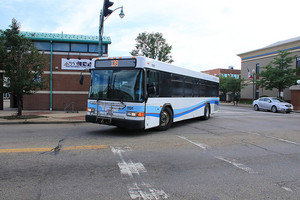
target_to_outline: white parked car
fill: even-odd
[[[279,98],[275,97],[261,97],[260,99],[254,100],[252,105],[255,111],[264,110],[269,110],[275,113],[275,112],[279,111],[289,113],[293,111],[293,105]]]

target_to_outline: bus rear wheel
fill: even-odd
[[[168,130],[166,129],[170,128],[173,122],[173,115],[171,109],[169,107],[165,107],[163,111],[161,112],[160,117],[160,124],[158,128],[157,129],[161,131]]]
[[[206,104],[204,110],[204,114],[202,118],[204,120],[208,120],[210,117],[210,105],[208,104]]]

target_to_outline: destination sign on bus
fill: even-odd
[[[136,59],[134,58],[130,59],[114,59],[100,60],[96,60],[95,62],[95,66],[96,68],[109,67],[135,67],[136,65]]]

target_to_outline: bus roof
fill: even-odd
[[[109,57],[97,58],[93,59],[93,61],[98,60],[108,60],[106,59],[113,60],[130,59],[135,58],[137,61],[137,67],[135,68],[143,68],[152,69],[160,71],[168,72],[176,74],[183,75],[196,78],[199,78],[215,82],[219,82],[219,78],[211,75],[195,71],[180,67],[167,63],[166,63],[152,59],[142,56],[134,56],[136,57],[130,56],[124,56],[122,57]],[[96,62],[92,62],[92,68],[94,68],[94,63]]]

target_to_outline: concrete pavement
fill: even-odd
[[[36,124],[51,123],[55,124],[56,123],[81,123],[85,122],[85,117],[86,111],[80,111],[77,113],[67,113],[63,111],[33,111],[23,110],[22,114],[25,116],[32,115],[36,116],[39,118],[19,119],[6,119],[2,117],[7,117],[18,114],[16,109],[10,109],[8,110],[0,110],[0,125],[19,124]]]

